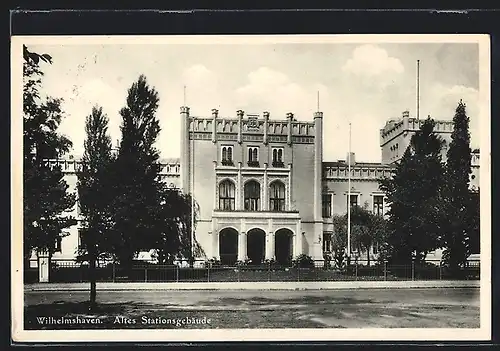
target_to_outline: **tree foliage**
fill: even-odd
[[[160,131],[159,121],[156,115],[159,99],[157,91],[147,83],[146,77],[141,75],[128,91],[126,106],[119,111],[122,118],[121,131],[122,135],[116,160],[112,168],[113,177],[120,180],[113,187],[113,226],[108,243],[108,249],[124,267],[130,264],[139,252],[154,250],[159,263],[170,263],[177,258],[191,258],[191,238],[192,208],[194,209],[194,224],[198,215],[197,206],[192,206],[191,196],[168,188],[166,183],[161,180],[161,168],[158,151],[154,146]]]
[[[56,241],[68,234],[65,230],[75,224],[76,220],[68,213],[73,209],[76,201],[75,195],[68,193],[68,186],[64,179],[60,166],[52,165],[48,160],[58,158],[66,153],[72,145],[69,139],[59,134],[58,129],[63,117],[63,112],[61,108],[61,99],[49,97],[42,97],[40,93],[43,73],[39,65],[42,62],[52,63],[51,57],[47,54],[39,54],[29,51],[27,47],[23,46],[24,53],[23,74],[23,147],[24,186],[23,193],[24,209],[23,213],[24,227],[24,256],[27,260],[31,254],[32,250],[47,251],[50,257],[54,252]]]
[[[473,195],[469,189],[469,179],[471,172],[471,155],[469,125],[469,118],[466,113],[466,106],[461,100],[457,107],[453,121],[454,128],[451,137],[451,141],[447,152],[446,175],[446,181],[443,188],[442,205],[442,212],[444,216],[443,235],[443,244],[445,249],[443,254],[443,258],[446,264],[453,270],[457,270],[461,265],[465,265],[467,258],[470,254],[470,246],[469,239],[473,234],[474,218],[473,213],[479,206],[473,208]]]
[[[380,245],[386,240],[387,232],[387,221],[381,216],[371,213],[366,207],[356,206],[352,206],[350,210],[351,212],[351,247],[356,249],[360,253],[365,252],[367,259],[367,264],[370,265],[370,249],[375,245]],[[334,233],[332,240],[335,253],[334,257],[334,261],[338,267],[342,267],[345,256],[345,252],[347,245],[348,218],[347,213],[343,215],[334,215],[333,219]]]
[[[79,249],[79,259],[89,262],[89,275],[91,287],[90,302],[90,309],[94,308],[96,303],[96,264],[100,256],[107,253],[106,243],[108,234],[113,229],[112,214],[112,198],[109,189],[114,180],[110,178],[110,168],[113,164],[111,139],[108,133],[108,117],[102,112],[102,108],[96,106],[92,108],[92,113],[87,117],[85,126],[86,138],[84,142],[84,154],[82,160],[82,167],[78,175],[78,189],[80,213],[82,218],[80,232],[81,243]]]
[[[440,203],[440,194],[444,179],[443,177],[444,169],[441,158],[441,151],[443,144],[442,138],[434,133],[435,122],[429,117],[423,123],[420,129],[412,137],[409,145],[397,166],[392,177],[380,180],[380,189],[385,192],[390,206],[388,213],[389,219],[389,230],[390,234],[387,242],[390,253],[388,258],[394,263],[403,264],[410,264],[413,258],[418,262],[422,262],[428,253],[438,247],[441,233],[441,225],[439,213]]]

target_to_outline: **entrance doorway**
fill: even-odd
[[[219,252],[221,264],[226,265],[233,265],[237,262],[238,240],[238,233],[235,229],[231,228],[226,228],[221,230],[219,234]]]
[[[275,252],[276,262],[280,265],[284,265],[288,266],[291,265],[292,258],[293,252],[293,234],[291,230],[287,229],[281,229],[275,232]]]
[[[247,255],[252,265],[257,265],[261,264],[264,260],[265,256],[265,245],[266,235],[264,231],[260,229],[256,228],[251,230],[247,232]]]

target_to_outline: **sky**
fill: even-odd
[[[180,156],[180,122],[179,109],[184,103],[184,86],[186,86],[185,101],[193,116],[210,116],[212,108],[217,108],[221,117],[235,117],[239,108],[250,114],[270,111],[270,119],[285,119],[286,112],[292,112],[298,120],[312,121],[319,101],[319,110],[324,113],[324,162],[345,159],[349,141],[349,122],[352,127],[351,147],[357,161],[380,162],[379,131],[388,119],[400,118],[403,111],[408,110],[412,118],[416,113],[416,62],[420,59],[420,119],[431,115],[434,119],[451,120],[461,98],[466,104],[471,126],[471,148],[479,147],[479,45],[474,43],[334,43],[285,43],[219,44],[148,44],[139,42],[134,44],[105,43],[101,45],[90,44],[28,45],[29,50],[52,55],[53,65],[42,64],[43,71],[42,90],[46,95],[62,98],[65,117],[59,130],[73,141],[72,154],[78,157],[83,154],[85,116],[90,114],[93,105],[101,106],[109,118],[109,129],[113,142],[120,138],[120,110],[125,104],[128,89],[142,73],[146,76],[148,83],[158,91],[160,100],[157,116],[160,121],[161,131],[156,145],[163,158]]]

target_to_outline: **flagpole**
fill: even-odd
[[[349,140],[348,163],[348,188],[347,211],[347,257],[348,263],[350,263],[351,251],[351,205],[350,201],[351,195],[351,123],[349,123]]]
[[[419,123],[419,119],[420,101],[420,93],[419,78],[419,74],[420,60],[417,60],[417,92],[416,111],[416,117],[418,126],[420,127]]]

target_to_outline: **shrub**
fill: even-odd
[[[315,266],[313,259],[309,256],[305,254],[302,254],[296,257],[292,262],[292,266],[295,268],[314,268]]]

